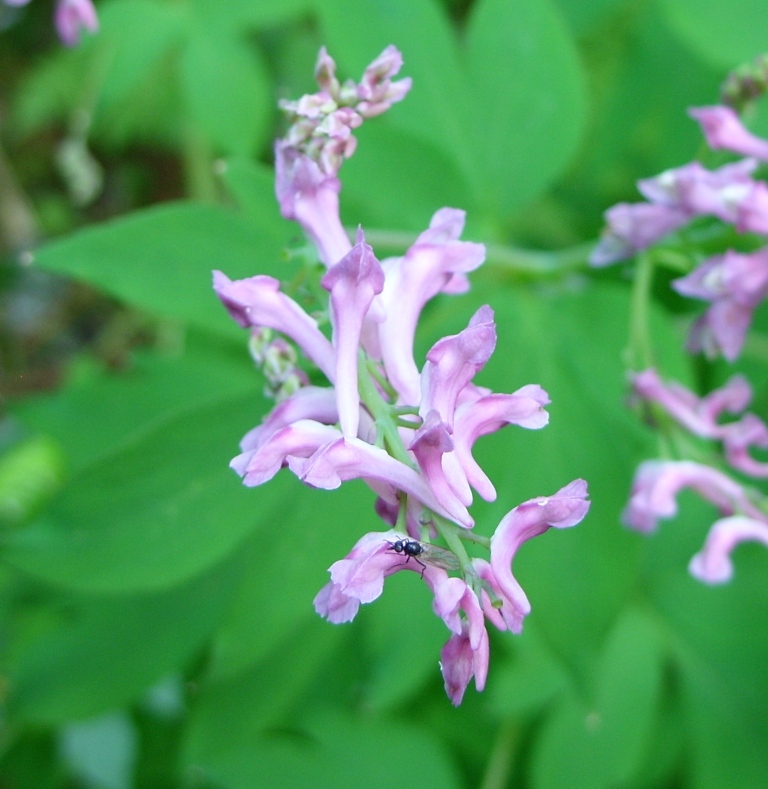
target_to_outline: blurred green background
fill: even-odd
[[[634,180],[686,162],[703,151],[700,132],[685,107],[714,103],[728,71],[768,49],[768,4],[760,0],[338,0],[104,0],[96,3],[102,29],[73,50],[56,42],[50,0],[34,0],[22,9],[0,4],[0,518],[3,563],[0,569],[0,785],[2,789],[226,787],[530,787],[542,789],[764,786],[768,783],[768,556],[757,546],[738,549],[736,579],[726,588],[705,588],[686,573],[716,513],[684,496],[680,516],[650,539],[623,531],[619,521],[636,463],[656,453],[652,434],[624,407],[631,267],[589,272],[585,253],[600,231],[603,211],[618,199],[638,200]],[[400,48],[415,86],[406,100],[360,130],[358,153],[342,170],[344,222],[363,226],[378,255],[398,254],[445,204],[468,211],[467,238],[489,243],[489,260],[466,297],[437,300],[423,316],[418,351],[462,327],[480,304],[492,304],[499,328],[499,347],[478,382],[503,392],[539,382],[553,398],[545,431],[504,431],[481,441],[477,456],[500,492],[498,502],[473,506],[479,532],[490,535],[505,512],[529,497],[553,493],[575,477],[588,479],[593,505],[585,523],[526,544],[514,568],[534,607],[521,637],[491,633],[491,674],[484,694],[471,687],[458,710],[445,699],[437,660],[447,634],[415,574],[389,578],[384,595],[348,625],[333,626],[317,618],[311,604],[331,565],[367,530],[380,529],[369,490],[352,482],[333,492],[306,490],[286,471],[261,489],[244,489],[227,465],[241,437],[270,408],[240,332],[212,295],[209,271],[291,277],[300,230],[280,218],[272,192],[271,141],[283,131],[276,101],[313,90],[313,61],[325,43],[343,77],[355,77],[389,43]],[[682,353],[687,319],[700,309],[660,290],[652,312],[655,343],[666,373],[686,381],[703,370]],[[740,365],[757,386],[757,404],[766,405],[764,358],[747,352]],[[758,106],[751,128],[768,133],[768,114]]]

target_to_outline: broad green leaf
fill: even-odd
[[[189,410],[154,425],[80,471],[43,516],[28,527],[13,534],[6,545],[6,559],[14,565],[43,579],[77,589],[92,591],[117,591],[159,588],[183,581],[220,560],[259,524],[271,524],[280,518],[281,499],[299,482],[284,475],[257,490],[245,489],[228,466],[241,436],[252,427],[260,412],[257,396],[239,396]]]
[[[317,618],[312,605],[313,598],[329,580],[327,569],[335,561],[344,557],[363,533],[384,528],[374,511],[374,493],[362,483],[348,482],[335,491],[310,490],[290,478],[288,486],[289,495],[284,496],[279,507],[265,523],[264,538],[249,543],[250,561],[259,570],[245,578],[238,590],[233,604],[212,645],[211,678],[218,680],[242,672],[267,655],[292,631],[301,629],[307,618]]]
[[[322,682],[321,668],[344,635],[344,630],[312,616],[297,631],[290,631],[287,637],[258,662],[236,676],[214,681],[205,681],[201,684],[185,737],[183,762],[187,765],[202,767],[206,771],[256,741],[261,733],[289,719],[291,712],[313,683]],[[251,572],[258,573],[258,568],[251,568]]]
[[[342,215],[347,225],[352,226],[362,223],[363,228],[389,227],[420,232],[426,229],[434,212],[445,206],[460,207],[472,214],[471,192],[456,162],[426,140],[398,127],[382,118],[367,124],[357,133],[359,144],[354,157],[345,165],[341,175],[344,185],[342,200]]]
[[[172,4],[162,4],[146,0],[114,0],[99,11],[100,33],[87,41],[89,51],[94,51],[92,81],[97,91],[99,106],[97,111],[105,111],[122,101],[155,67],[177,44],[183,34],[183,16],[179,8]]]
[[[261,58],[253,45],[231,36],[216,35],[201,25],[194,25],[184,47],[180,61],[180,78],[187,109],[193,121],[211,142],[214,151],[227,155],[254,155],[263,144],[272,118],[272,103],[268,76]]]
[[[441,649],[451,634],[433,611],[431,592],[416,573],[404,572],[387,579],[382,597],[373,603],[362,624],[371,660],[368,668],[366,685],[363,690],[366,703],[375,709],[391,708],[413,696],[429,682],[443,684],[438,665]],[[402,562],[401,558],[393,556],[393,565]]]
[[[225,0],[190,0],[194,12],[206,24],[212,27],[218,27],[228,31],[238,32],[255,28],[262,28],[288,22],[306,12],[312,0],[257,0]]]
[[[527,715],[537,713],[571,685],[567,669],[537,632],[535,623],[526,623],[523,633],[514,639],[515,659],[506,661],[501,665],[495,665],[490,680],[489,691],[495,711],[505,716]]]
[[[657,627],[643,614],[630,609],[624,613],[607,641],[601,659],[597,665],[596,688],[593,699],[585,700],[572,692],[565,695],[547,720],[538,738],[533,765],[533,786],[549,789],[589,787],[595,789],[626,785],[631,781],[640,767],[645,748],[649,745],[658,708],[662,676]]]
[[[762,745],[768,736],[768,684],[765,671],[765,655],[768,651],[768,632],[765,627],[768,605],[764,591],[768,559],[765,548],[756,544],[742,546],[734,552],[735,575],[728,585],[709,587],[688,576],[687,564],[693,552],[699,549],[709,526],[718,516],[712,507],[694,507],[692,499],[681,501],[680,514],[672,522],[663,522],[649,547],[649,557],[652,561],[649,584],[656,605],[666,620],[673,639],[681,681],[693,787],[697,789],[711,789],[724,785],[760,787],[768,770],[768,756]]]
[[[245,157],[233,157],[221,163],[216,172],[220,177],[239,209],[258,226],[262,223],[275,229],[285,227],[284,235],[287,239],[291,233],[300,234],[298,225],[288,223],[281,217],[275,193],[275,175],[273,169]]]
[[[222,268],[232,279],[262,273],[279,273],[284,230],[284,223],[274,223],[265,215],[256,226],[230,211],[212,206],[192,203],[176,203],[157,206],[77,232],[68,237],[47,244],[35,252],[35,261],[40,267],[86,281],[129,303],[155,313],[201,326],[220,334],[243,336],[242,332],[228,316],[211,290],[211,270]]]
[[[601,741],[600,764],[611,786],[626,784],[637,774],[649,745],[659,712],[663,665],[662,642],[657,623],[650,618],[647,612],[630,608],[625,610],[609,637],[598,665],[596,707],[599,718],[597,735]]]
[[[217,624],[239,577],[246,569],[239,556],[234,555],[204,575],[161,593],[124,596],[73,597],[66,601],[65,613],[55,625],[12,655],[9,668],[12,690],[9,700],[9,713],[13,719],[41,723],[53,723],[90,716],[133,701],[143,690],[170,672],[180,671]]]
[[[711,63],[721,68],[731,69],[743,62],[749,61],[766,51],[766,31],[768,27],[768,5],[762,0],[735,0],[727,4],[713,0],[659,0],[660,6],[672,26],[693,49]]]
[[[466,180],[471,183],[473,168],[470,139],[466,129],[469,109],[466,85],[457,55],[455,38],[447,18],[434,0],[337,0],[332,3],[319,0],[315,5],[321,23],[322,39],[339,66],[340,76],[358,80],[364,68],[377,57],[386,46],[394,43],[403,54],[404,65],[399,76],[413,78],[413,88],[402,103],[390,109],[388,116],[392,123],[431,142],[457,163]]]
[[[476,181],[486,210],[501,219],[518,206],[536,196],[564,170],[581,139],[585,113],[585,84],[575,46],[561,18],[548,0],[480,0],[474,7],[468,26],[466,54],[473,106],[471,116],[472,148],[475,153]]]
[[[262,379],[249,359],[244,345],[229,344],[206,336],[190,333],[183,341],[184,346],[163,351],[137,352],[129,368],[118,372],[106,371],[87,359],[80,360],[70,371],[68,381],[57,391],[25,399],[13,405],[13,412],[27,427],[53,437],[64,451],[69,472],[76,472],[95,462],[100,457],[116,450],[118,446],[143,435],[152,426],[201,406],[238,394],[261,391]]]
[[[602,23],[612,14],[618,15],[621,11],[621,7],[627,4],[627,0],[557,0],[556,4],[576,35],[580,36],[590,33]]]
[[[232,747],[226,752],[213,754],[199,766],[215,780],[232,789],[247,789],[254,786],[268,786],[276,789],[310,785],[319,789],[343,786],[363,786],[375,789],[401,785],[423,789],[451,789],[461,784],[447,753],[423,729],[398,721],[379,721],[356,717],[333,710],[318,712],[310,716],[305,728],[298,735],[279,732],[264,733],[244,746]]]

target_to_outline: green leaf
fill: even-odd
[[[734,553],[735,577],[728,585],[709,587],[688,576],[687,563],[694,551],[699,550],[707,528],[718,515],[712,507],[692,507],[693,499],[681,502],[681,513],[672,523],[663,523],[650,548],[649,587],[670,631],[682,687],[684,717],[688,734],[687,754],[691,765],[691,785],[697,789],[714,789],[719,786],[760,787],[768,770],[768,755],[762,746],[768,736],[768,683],[765,672],[765,656],[768,651],[768,632],[764,626],[768,612],[768,603],[764,591],[768,559],[764,547],[754,544],[741,546]]]
[[[455,160],[446,155],[432,144],[408,131],[400,129],[383,118],[364,125],[358,133],[359,144],[354,157],[346,164],[342,173],[344,184],[342,212],[347,225],[354,226],[362,222],[364,228],[389,227],[420,232],[426,229],[434,212],[444,206],[456,206],[472,212],[470,189]]]
[[[195,12],[208,26],[221,28],[228,31],[237,32],[253,28],[261,28],[290,21],[306,12],[311,0],[260,0],[256,3],[251,0],[201,0],[189,0]]]
[[[197,408],[154,425],[75,475],[71,483],[39,520],[10,536],[6,549],[7,560],[21,569],[60,585],[87,591],[117,591],[159,588],[183,581],[220,560],[259,524],[279,521],[280,501],[295,480],[283,475],[257,490],[245,489],[228,466],[241,436],[252,427],[260,411],[256,396],[225,399]]]
[[[264,730],[277,725],[288,716],[311,685],[322,678],[318,676],[321,667],[343,636],[343,630],[312,615],[299,630],[293,631],[257,663],[235,676],[201,683],[185,738],[184,759],[185,764],[211,770],[217,763],[229,761],[231,754],[248,748]]]
[[[541,193],[565,168],[582,137],[585,115],[585,84],[575,46],[561,18],[548,0],[482,0],[474,5],[467,32],[467,61],[474,107],[472,114],[472,146],[476,156],[476,177],[485,208],[500,219],[517,207]]]
[[[626,3],[626,0],[557,0],[556,4],[564,17],[569,23],[574,33],[581,36],[587,34],[600,25],[612,12],[615,16]]]
[[[119,372],[106,371],[89,359],[80,359],[69,372],[69,380],[56,391],[23,400],[13,405],[13,413],[29,428],[53,436],[65,453],[69,472],[79,471],[129,441],[141,438],[151,426],[181,415],[193,408],[231,396],[259,391],[263,380],[253,366],[243,345],[230,344],[206,336],[192,333],[184,339],[184,347],[152,352],[137,352],[129,367]]]
[[[47,244],[36,251],[35,262],[42,268],[84,280],[129,303],[155,313],[204,327],[220,334],[243,336],[242,332],[228,316],[211,290],[211,270],[221,268],[233,279],[272,271],[278,268],[285,231],[284,223],[274,223],[266,215],[255,225],[227,210],[212,206],[192,203],[177,203],[157,206],[77,232],[70,236]]]
[[[317,618],[311,606],[313,598],[328,581],[327,568],[335,561],[344,557],[364,532],[383,528],[374,511],[374,493],[360,482],[350,482],[333,491],[312,490],[289,478],[287,482],[290,495],[284,496],[270,523],[274,528],[264,531],[264,538],[250,544],[250,562],[260,570],[246,577],[239,588],[234,602],[212,645],[211,676],[215,681],[242,672],[269,654],[293,630],[299,630],[308,617]],[[350,517],[340,517],[338,513],[348,513]]]
[[[727,69],[734,68],[741,63],[751,60],[766,50],[766,31],[768,27],[768,5],[762,0],[736,0],[727,4],[713,0],[660,0],[660,5],[668,21],[683,39],[700,55],[714,65]]]
[[[55,625],[12,655],[9,671],[12,690],[9,700],[9,714],[16,720],[50,724],[96,714],[132,702],[146,688],[170,672],[179,671],[208,636],[219,620],[237,581],[246,568],[237,554],[204,575],[163,593],[109,597],[75,597],[66,601],[65,613]]]
[[[641,766],[644,750],[650,741],[658,705],[662,676],[660,646],[656,625],[642,613],[631,610],[625,612],[608,640],[597,668],[597,687],[593,703],[589,703],[572,692],[565,695],[547,720],[539,736],[534,756],[533,770],[534,786],[550,789],[565,787],[569,789],[611,787],[628,784]]]
[[[283,235],[286,239],[292,234],[300,233],[298,226],[288,222],[281,217],[275,193],[275,175],[273,169],[245,157],[233,157],[223,162],[216,171],[241,211],[258,226],[262,223],[270,227],[283,229]]]
[[[101,83],[95,83],[98,87],[98,111],[107,111],[122,101],[155,67],[161,59],[169,53],[181,38],[183,31],[183,16],[179,8],[171,4],[162,4],[146,0],[114,0],[99,11],[100,34],[87,41],[89,52],[94,50],[92,79],[102,79]]]
[[[456,771],[444,749],[420,728],[397,721],[375,721],[334,710],[322,710],[310,715],[302,731],[265,733],[251,740],[247,745],[210,755],[204,762],[195,763],[215,780],[232,789],[246,789],[256,786],[268,786],[277,789],[310,785],[319,789],[343,786],[364,786],[373,789],[404,785],[418,789],[451,789],[460,785]]]
[[[440,651],[450,635],[444,624],[433,611],[430,591],[415,573],[397,573],[386,581],[384,593],[365,613],[363,625],[368,627],[364,631],[371,660],[368,668],[366,685],[363,691],[367,705],[374,709],[391,708],[414,696],[418,690],[431,680],[435,683],[441,681],[438,664]],[[400,562],[399,556],[392,564]]]
[[[490,682],[490,691],[494,708],[501,715],[508,717],[537,713],[571,685],[566,668],[537,632],[535,623],[526,623],[523,633],[514,640],[516,659],[506,661],[501,665],[495,666]]]
[[[181,55],[180,74],[183,92],[191,118],[209,139],[215,151],[228,155],[238,154],[245,155],[254,154],[264,143],[271,124],[272,102],[268,74],[258,52],[252,45],[231,36],[216,35],[209,29],[194,25]]]

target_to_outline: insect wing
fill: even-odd
[[[455,554],[448,550],[428,543],[421,543],[423,550],[420,557],[424,562],[447,571],[458,570],[460,566],[458,559]]]

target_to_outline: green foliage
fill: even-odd
[[[1,362],[32,358],[48,391],[3,399],[10,415],[0,422],[0,693],[5,731],[0,741],[0,785],[32,789],[192,786],[433,787],[763,787],[768,770],[766,555],[762,547],[739,548],[735,578],[727,588],[705,588],[685,572],[716,513],[684,498],[680,517],[647,540],[622,529],[620,519],[637,462],[659,454],[652,435],[626,407],[626,354],[632,299],[625,272],[595,274],[582,263],[536,269],[514,243],[534,244],[560,262],[594,239],[605,207],[620,199],[638,200],[633,181],[692,159],[702,142],[685,106],[714,102],[726,70],[759,54],[767,25],[765,2],[504,0],[106,0],[98,5],[101,30],[76,49],[60,49],[37,30],[39,5],[1,9],[3,89],[10,96],[0,161],[0,243],[6,256],[6,218],[31,213],[42,236],[63,222],[71,232],[33,245],[31,265],[51,275],[50,294],[18,292],[13,276],[0,276]],[[271,407],[240,330],[210,292],[213,268],[235,278],[264,273],[291,282],[299,299],[311,287],[284,251],[302,234],[281,218],[274,196],[270,141],[282,131],[275,101],[311,88],[312,59],[321,43],[353,79],[389,43],[401,49],[414,88],[406,100],[359,131],[359,149],[342,171],[342,217],[351,230],[360,222],[380,256],[400,253],[442,205],[468,210],[466,238],[496,244],[465,296],[439,296],[424,313],[417,340],[417,363],[439,337],[459,331],[480,304],[493,306],[498,327],[498,350],[477,381],[502,393],[536,382],[549,392],[551,423],[541,432],[510,428],[478,441],[475,455],[498,489],[498,501],[473,504],[479,534],[489,536],[508,509],[529,498],[553,493],[576,477],[588,479],[593,507],[586,522],[525,544],[513,568],[533,607],[522,636],[492,633],[489,687],[454,709],[444,697],[437,660],[447,634],[418,575],[403,572],[386,581],[386,593],[348,625],[333,626],[317,618],[311,604],[332,563],[345,555],[362,533],[381,528],[369,487],[352,482],[335,491],[310,490],[284,469],[267,485],[247,490],[228,467],[241,439]],[[105,169],[104,191],[89,207],[71,205],[54,163],[60,140],[79,138]],[[75,317],[95,289],[110,318],[84,319],[70,357],[53,358],[45,339],[55,304],[59,277],[74,281]],[[682,352],[681,308],[666,297],[651,308],[651,333],[666,371],[689,384],[702,372]],[[758,411],[768,402],[762,336],[740,362],[757,384]]]

